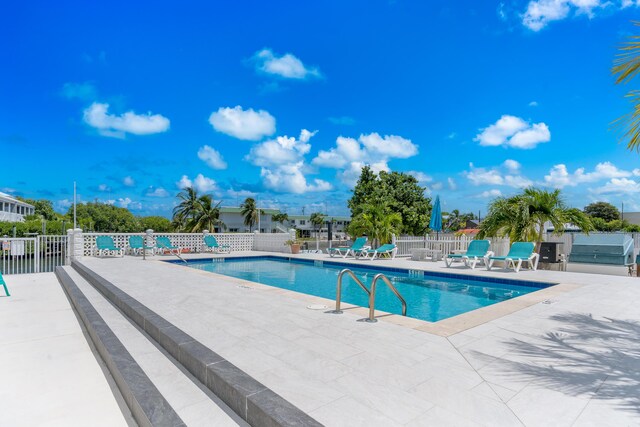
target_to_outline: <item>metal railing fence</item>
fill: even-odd
[[[68,248],[67,243],[67,236],[55,235],[41,235],[43,236],[15,238],[0,237],[0,272],[4,275],[49,272],[54,271],[55,267],[66,263],[67,253]]]

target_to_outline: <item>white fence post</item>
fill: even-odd
[[[72,256],[74,249],[73,229],[69,229],[66,231],[67,235],[67,249],[65,259],[65,265],[70,265],[71,263]]]
[[[40,271],[40,239],[37,235],[34,241],[34,273],[39,273]]]
[[[75,259],[80,258],[84,255],[84,241],[83,232],[81,228],[77,228],[73,230],[73,236],[72,240],[73,250],[71,254],[71,260]]]

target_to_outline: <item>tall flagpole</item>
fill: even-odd
[[[76,187],[76,183],[74,180],[74,197],[73,201],[74,209],[74,231],[77,227],[77,223],[76,219],[77,217],[76,212],[77,198]]]

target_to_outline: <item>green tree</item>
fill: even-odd
[[[640,35],[634,35],[628,37],[627,41],[619,48],[620,53],[616,57],[612,71],[613,75],[617,75],[615,84],[626,84],[636,76],[640,71]],[[630,101],[632,105],[631,112],[615,121],[614,125],[622,130],[621,140],[627,140],[627,148],[640,150],[640,90],[631,90],[625,95]],[[636,26],[640,26],[640,22],[632,22]]]
[[[353,195],[348,201],[348,206],[351,211],[353,217],[360,213],[364,205],[370,202],[378,185],[378,177],[371,169],[369,165],[365,165],[361,170],[361,174],[353,190],[352,189]]]
[[[179,203],[173,210],[173,222],[175,227],[179,229],[184,229],[191,220],[193,220],[199,208],[199,197],[194,187],[185,187],[177,196]]]
[[[491,202],[488,214],[480,226],[479,238],[496,236],[501,237],[509,237],[511,241],[532,241],[541,242],[545,231],[544,225],[548,220],[553,225],[555,234],[561,234],[564,230],[566,224],[573,224],[585,233],[592,230],[593,226],[588,216],[578,209],[567,207],[561,197],[560,190],[548,191],[537,189],[532,187],[524,190],[522,194],[508,198],[500,197]]]
[[[222,228],[226,227],[219,217],[220,213],[220,207],[221,202],[215,204],[211,195],[204,195],[198,198],[198,206],[195,214],[192,220],[188,224],[188,228],[190,232],[201,232],[205,230],[214,231],[217,227]]]
[[[310,222],[312,223],[314,230],[316,234],[317,235],[319,228],[320,230],[323,224],[324,224],[326,215],[320,212],[315,212],[311,214],[310,218]]]
[[[443,228],[446,230],[454,232],[460,230],[466,226],[467,221],[474,219],[474,214],[470,213],[462,214],[458,209],[454,209],[451,213],[448,214]],[[445,215],[443,212],[443,218]]]
[[[609,203],[605,202],[597,202],[589,204],[585,207],[583,211],[588,215],[593,218],[600,218],[607,222],[616,220],[620,218],[620,213],[618,209],[613,205]]]
[[[91,202],[77,204],[77,214],[78,224],[87,230],[101,232],[136,232],[143,231],[139,219],[134,216],[128,209],[114,206],[114,205],[97,202]],[[73,221],[73,207],[70,207],[67,213],[68,221]]]
[[[357,183],[353,190],[353,195],[348,202],[352,218],[356,218],[363,210],[365,205],[380,205],[393,212],[397,213],[401,216],[402,222],[400,233],[416,235],[421,235],[426,233],[431,207],[430,199],[424,196],[425,187],[420,187],[416,178],[407,174],[395,172],[381,172],[376,176],[369,167],[365,166]]]
[[[240,205],[241,209],[241,214],[244,218],[244,224],[248,226],[251,233],[253,225],[259,221],[259,217],[260,213],[257,207],[255,199],[249,197]]]
[[[360,213],[353,219],[348,228],[349,232],[352,236],[367,235],[372,242],[374,246],[391,242],[393,234],[398,234],[402,226],[402,218],[400,214],[396,212],[392,212],[387,208],[381,205],[374,205],[366,204],[361,207]]]
[[[139,220],[141,225],[142,231],[147,231],[145,230],[151,229],[157,232],[170,232],[174,231],[174,227],[171,221],[165,217],[159,216],[147,216],[139,218]]]
[[[18,197],[18,199],[26,203],[30,204],[34,206],[34,215],[40,218],[47,220],[52,220],[57,218],[57,215],[55,211],[52,203],[50,200],[42,199],[29,199]]]

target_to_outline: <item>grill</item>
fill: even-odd
[[[570,263],[580,263],[628,266],[634,264],[634,245],[633,240],[630,236],[622,234],[596,234],[594,235],[576,235],[569,257]]]

